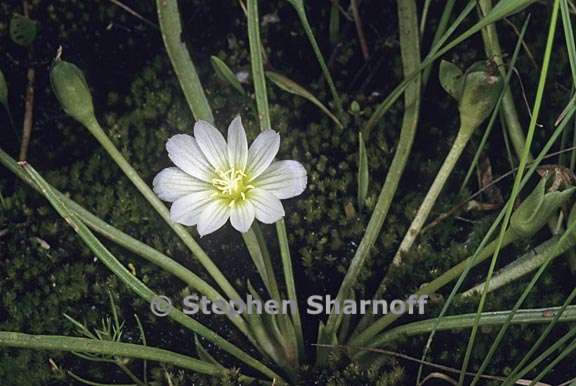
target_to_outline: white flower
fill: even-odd
[[[173,202],[170,211],[170,216],[173,221],[190,226],[197,225],[200,236],[211,233],[223,226],[229,218],[233,227],[242,233],[248,231],[255,219],[268,224],[276,222],[286,214],[280,200],[300,195],[305,189],[307,182],[306,170],[299,162],[291,160],[273,161],[279,149],[280,135],[271,129],[260,133],[249,148],[244,128],[238,115],[231,123],[228,129],[228,140],[212,125],[204,121],[197,121],[194,127],[194,137],[183,134],[175,135],[168,140],[166,147],[169,157],[176,166],[164,169],[153,180],[154,191],[162,200]]]

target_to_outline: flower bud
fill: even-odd
[[[95,119],[92,97],[88,86],[84,76],[80,69],[73,64],[65,61],[57,60],[51,70],[50,78],[53,90],[62,107],[67,114],[85,125],[90,121]]]
[[[501,90],[502,80],[497,71],[485,62],[480,62],[473,64],[464,74],[456,65],[444,60],[440,63],[439,76],[440,82],[445,91],[458,101],[458,105],[460,116],[461,130],[465,130],[465,134],[469,135],[488,117],[495,105]]]
[[[541,179],[539,183],[529,196],[523,201],[513,214],[510,221],[510,230],[516,237],[530,237],[543,227],[548,221],[557,211],[569,199],[576,188],[572,187],[563,191],[545,192],[548,177]]]
[[[502,86],[502,80],[497,71],[493,71],[485,62],[473,64],[467,71],[464,77],[461,95],[459,101],[459,106],[461,130],[469,131],[470,134],[490,115],[498,99]]]

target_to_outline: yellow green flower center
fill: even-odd
[[[215,195],[223,199],[229,200],[229,206],[234,206],[239,201],[246,199],[246,194],[249,190],[254,188],[254,186],[247,183],[248,177],[241,169],[231,168],[225,171],[221,171],[219,170],[216,172],[217,176],[211,180],[212,185],[216,190]]]

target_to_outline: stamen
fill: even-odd
[[[216,190],[215,194],[221,198],[230,200],[229,205],[231,207],[235,205],[237,200],[246,200],[246,192],[251,189],[255,189],[253,185],[246,185],[245,183],[248,179],[246,174],[242,169],[231,168],[225,171],[219,170],[216,171],[216,177],[210,180]]]

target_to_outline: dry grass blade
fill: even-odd
[[[457,381],[443,373],[438,372],[434,372],[429,374],[418,384],[418,386],[422,386],[423,385],[427,382],[431,380],[435,380],[439,379],[447,382],[453,385],[457,385]]]
[[[156,29],[160,28],[153,22],[143,16],[118,0],[109,0],[109,1],[122,9],[138,19],[142,21],[146,24]]]
[[[367,43],[364,32],[363,25],[358,9],[357,0],[351,0],[351,7],[354,20],[356,27],[357,33],[361,48],[364,60],[367,61],[369,58],[369,51]]]

